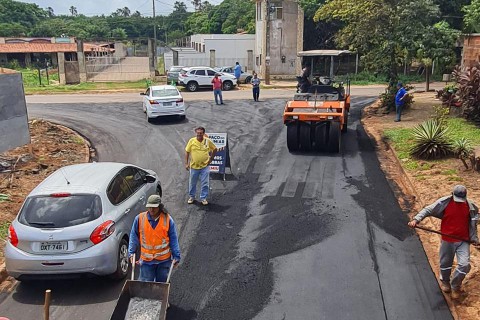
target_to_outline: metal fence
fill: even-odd
[[[105,56],[103,57],[95,57],[89,58],[86,62],[87,81],[96,82],[134,81],[145,79],[150,77],[149,62],[149,57],[128,57],[120,58],[113,56]]]

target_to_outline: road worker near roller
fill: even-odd
[[[146,207],[148,211],[140,213],[135,219],[131,230],[128,254],[133,265],[133,257],[139,246],[140,248],[140,259],[136,263],[140,265],[140,274],[138,280],[143,281],[166,282],[169,270],[172,263],[176,266],[180,260],[180,251],[176,229],[174,220],[167,211],[161,201],[160,196],[155,194],[150,196],[147,201]]]

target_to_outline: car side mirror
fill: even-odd
[[[145,179],[143,180],[147,183],[153,183],[157,180],[156,179],[154,176],[150,175],[146,175]]]
[[[143,92],[140,93],[141,96],[145,96],[147,94]]]

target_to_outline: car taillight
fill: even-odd
[[[114,227],[115,222],[111,220],[109,220],[96,227],[90,236],[90,238],[91,242],[95,244],[95,245],[103,241],[109,237],[115,230],[115,225]]]
[[[183,98],[179,99],[177,99],[176,102],[178,103],[183,102]]]
[[[159,104],[159,102],[155,100],[149,100],[150,104]]]
[[[186,77],[186,74],[179,74],[180,77]]]
[[[13,225],[10,225],[8,231],[8,239],[11,244],[15,247],[17,247],[19,240],[18,242],[18,238],[14,228]]]
[[[72,195],[69,193],[53,193],[49,195],[52,197],[68,197]]]

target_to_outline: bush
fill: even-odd
[[[454,144],[454,152],[457,157],[461,160],[464,165],[466,169],[468,169],[468,165],[466,161],[467,160],[471,159],[471,158],[473,154],[473,147],[470,140],[466,138],[459,138],[461,139],[455,141]]]
[[[458,85],[458,89],[456,94],[461,102],[463,114],[466,119],[480,124],[480,63],[473,67],[456,68],[453,73],[455,79]]]
[[[409,153],[416,158],[428,160],[440,158],[451,155],[453,151],[453,147],[447,135],[448,133],[448,127],[444,126],[436,120],[432,119],[422,123],[413,129],[414,144]]]
[[[434,114],[432,115],[432,119],[438,122],[442,127],[446,127],[450,111],[448,107],[442,106],[435,106],[433,107],[434,111]]]

